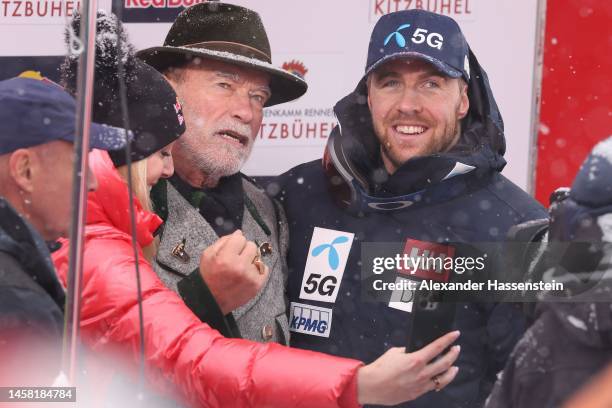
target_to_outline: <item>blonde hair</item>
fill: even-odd
[[[134,197],[138,200],[142,207],[145,211],[152,212],[153,208],[149,192],[149,188],[147,182],[147,158],[136,162],[131,165],[132,180],[131,181]],[[159,241],[156,236],[152,243],[142,248],[145,257],[150,263],[155,258],[159,245]],[[117,168],[117,169],[123,180],[127,181],[128,175],[128,169],[127,165],[124,165]]]

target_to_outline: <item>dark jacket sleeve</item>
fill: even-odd
[[[200,320],[220,332],[224,337],[233,338],[242,338],[241,334],[232,314],[224,315],[207,285],[201,276],[197,268],[192,273],[177,284],[179,293],[185,303]]]
[[[12,256],[0,251],[0,334],[20,329],[48,337],[61,336],[63,324],[63,313],[58,305],[28,274]]]
[[[0,252],[0,362],[0,385],[27,385],[52,382],[60,369],[62,330],[63,332],[63,313],[55,301],[40,287],[29,276],[12,257]]]
[[[27,288],[11,287],[0,287],[0,336],[8,332],[15,331],[26,332],[38,337],[48,337],[50,338],[61,337],[63,317],[60,309],[51,299]]]

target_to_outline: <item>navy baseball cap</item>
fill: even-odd
[[[18,149],[30,147],[58,140],[74,142],[76,121],[76,101],[62,87],[49,80],[19,77],[0,81],[0,155],[12,152]],[[90,132],[90,147],[105,150],[117,150],[125,147],[127,139],[125,130],[115,127],[99,124],[92,122]]]
[[[463,77],[467,83],[470,77],[469,58],[469,46],[458,25],[452,18],[423,10],[406,10],[387,14],[380,18],[373,30],[370,41],[366,69],[364,79],[375,69],[388,61],[403,58],[419,58],[432,64],[442,73],[450,77],[457,78]]]

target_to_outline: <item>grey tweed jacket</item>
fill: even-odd
[[[261,243],[268,242],[272,244],[272,253],[262,259],[270,269],[270,275],[262,289],[253,299],[232,313],[243,338],[261,342],[272,341],[284,344],[289,344],[289,332],[285,292],[287,273],[286,255],[288,247],[288,228],[283,209],[271,200],[262,189],[243,178],[244,192],[254,204],[260,216],[271,231],[271,237],[267,235],[245,206],[241,228],[247,239]],[[154,265],[155,271],[166,286],[178,293],[177,283],[198,268],[202,251],[219,238],[213,229],[201,215],[170,183],[166,183],[167,217],[160,240],[160,245]],[[188,261],[173,254],[173,250],[184,240],[186,245],[184,251],[189,257]]]

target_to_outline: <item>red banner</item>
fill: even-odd
[[[547,205],[550,193],[559,187],[570,185],[579,167],[594,144],[612,134],[612,83],[609,78],[612,67],[612,57],[609,27],[612,16],[612,2],[597,0],[548,0],[546,23],[540,126],[537,145],[538,150],[536,186],[536,198]]]

